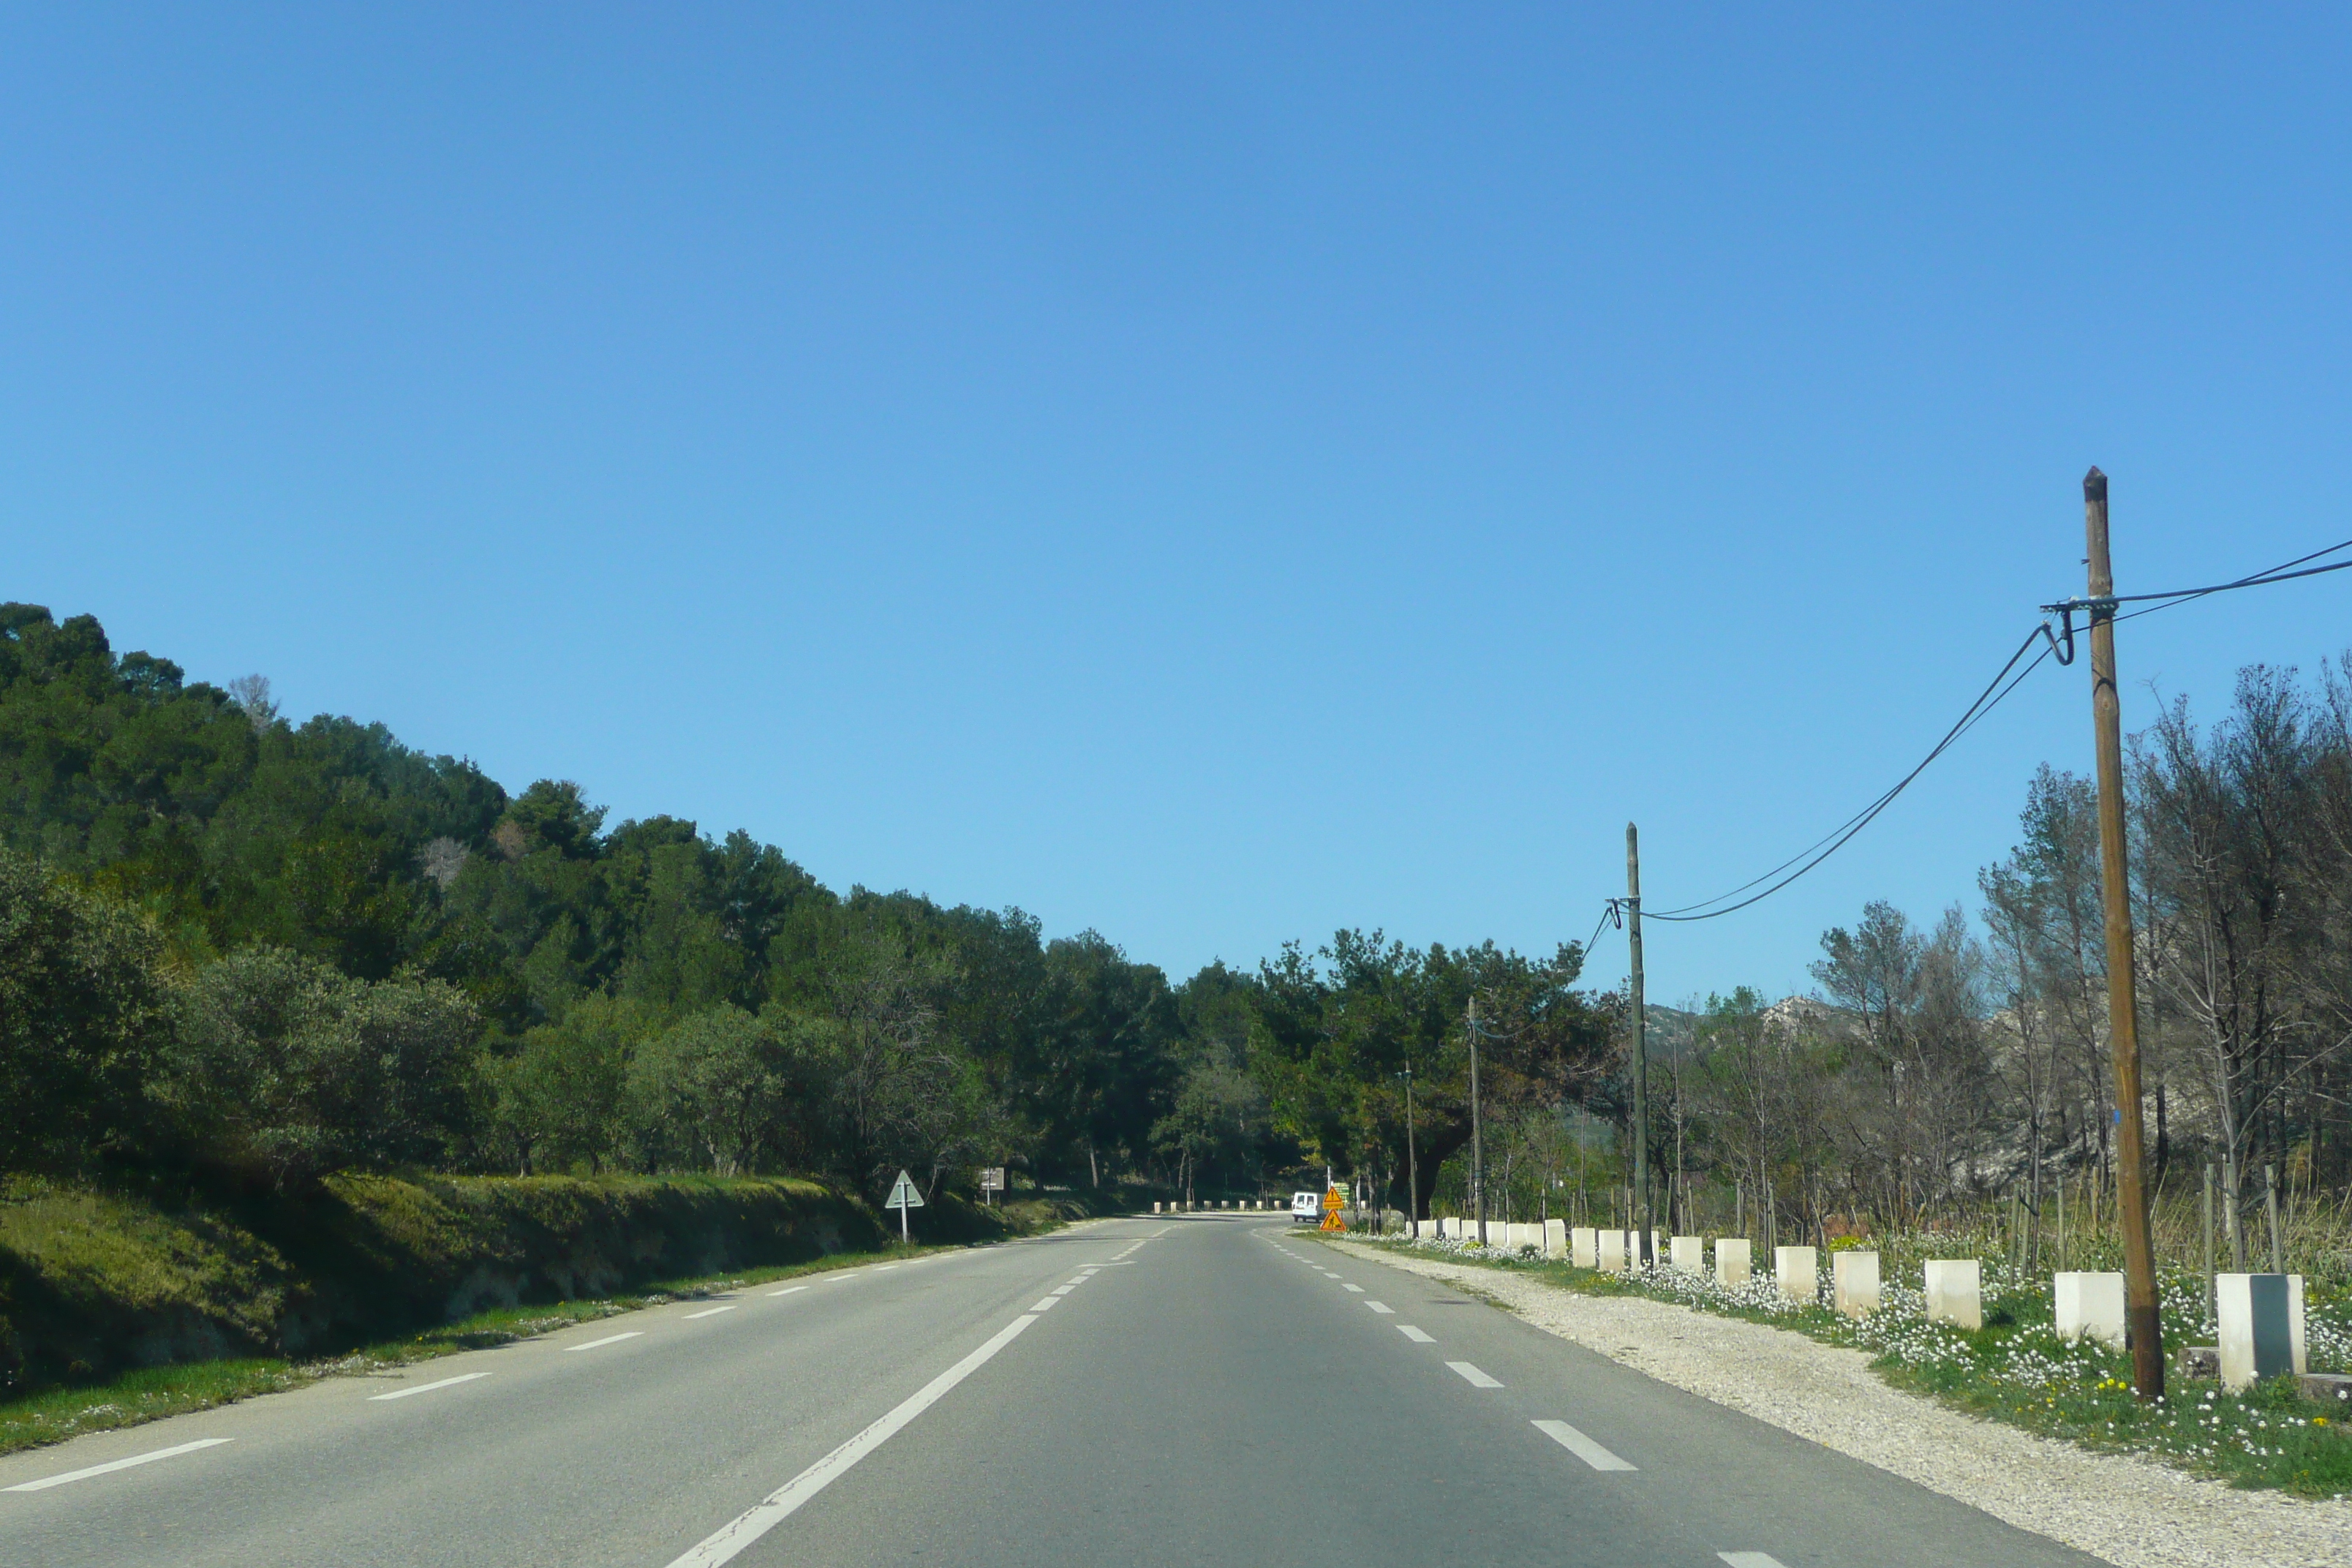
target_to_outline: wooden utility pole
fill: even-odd
[[[2137,1036],[2135,947],[2128,885],[2119,702],[2114,627],[2116,608],[2110,557],[2107,478],[2094,466],[2084,480],[2095,729],[2111,1050],[2116,1115],[2117,1217],[2123,1233],[2126,1282],[2126,1321],[2133,1354],[2136,1392],[2149,1401],[2164,1392],[2165,1370],[2149,1215],[2147,1205],[2139,1052]]]
[[[1419,1202],[1417,1178],[1417,1154],[1415,1143],[1412,1071],[1409,1061],[1404,1069],[1408,1142],[1408,1166],[1409,1236],[1418,1239]]]
[[[1477,1237],[1483,1247],[1486,1240],[1486,1199],[1483,1178],[1483,1145],[1477,1041],[1478,1036],[1475,994],[1469,1000],[1467,1031],[1470,1057],[1471,1110],[1473,1126],[1472,1171],[1473,1203]]]
[[[1643,945],[1640,911],[1638,839],[1636,826],[1629,822],[1626,832],[1627,876],[1628,879],[1627,924],[1630,955],[1630,993],[1632,1061],[1634,1118],[1633,1220],[1637,1231],[1636,1258],[1641,1266],[1652,1265],[1646,1079],[1646,1049]]]

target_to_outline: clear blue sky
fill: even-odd
[[[1793,23],[1737,6],[1624,22],[1549,7],[1192,6],[448,7],[12,7],[0,21],[0,595],[79,613],[213,680],[266,672],[289,710],[383,719],[414,746],[472,756],[509,786],[571,776],[620,816],[667,812],[773,840],[824,879],[1034,911],[1053,934],[1090,927],[1179,973],[1360,923],[1416,942],[1580,940],[1622,878],[1622,824],[1641,820],[1651,902],[1681,902],[1745,879],[1827,828],[1904,771],[2055,595],[2082,591],[2080,475],[2110,472],[2123,590],[2211,582],[2352,535],[2350,20],[2342,9],[1819,8]],[[1879,896],[1930,917],[2005,850],[2034,763],[2088,768],[2086,674],[2046,669],[1838,861],[1744,916],[1654,934],[1652,995],[1801,986],[1821,932]],[[2147,722],[2152,679],[2216,711],[2243,662],[2315,666],[2352,640],[2352,584],[2340,576],[2200,604],[2125,629],[2127,723]]]

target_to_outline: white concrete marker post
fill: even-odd
[[[2290,1289],[2291,1275],[2221,1273],[2216,1276],[2216,1301],[2220,1344],[2221,1379],[2224,1387],[2234,1393],[2259,1380],[2288,1373],[2294,1369],[2294,1340],[2290,1313],[2299,1293]]]
[[[1597,1232],[1596,1267],[1602,1271],[1622,1272],[1626,1271],[1627,1262],[1625,1243],[1628,1232],[1612,1229]]]
[[[1716,1277],[1720,1286],[1730,1287],[1747,1284],[1751,1275],[1751,1244],[1747,1237],[1718,1237],[1715,1247]]]
[[[1862,1318],[1876,1310],[1879,1301],[1879,1254],[1866,1251],[1839,1251],[1832,1258],[1832,1279],[1834,1307],[1842,1314],[1853,1318]]]
[[[1948,1321],[1972,1331],[1982,1328],[1980,1262],[1976,1259],[1957,1260],[1929,1260],[1925,1263],[1924,1277],[1927,1315],[1929,1321]]]
[[[1594,1226],[1572,1227],[1570,1233],[1570,1260],[1574,1267],[1587,1268],[1598,1268],[1598,1231]]]
[[[2088,1337],[2119,1350],[2125,1343],[2125,1276],[2119,1272],[2074,1271],[2056,1273],[2053,1282],[2053,1303],[2056,1331],[2062,1339],[2072,1340]]]
[[[885,1205],[886,1209],[897,1209],[901,1215],[902,1245],[909,1240],[908,1214],[912,1207],[924,1206],[925,1201],[906,1171],[902,1169]]]
[[[1810,1246],[1796,1247],[1774,1247],[1774,1264],[1776,1279],[1782,1297],[1809,1304],[1818,1300],[1817,1249]]]
[[[1669,1265],[1676,1271],[1696,1275],[1704,1273],[1704,1237],[1693,1236],[1678,1236],[1671,1237],[1669,1244]]]
[[[1567,1227],[1564,1220],[1552,1219],[1543,1222],[1543,1234],[1542,1255],[1548,1258],[1560,1258],[1568,1256]]]

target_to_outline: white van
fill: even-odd
[[[1320,1223],[1322,1196],[1315,1192],[1302,1191],[1292,1194],[1290,1207],[1295,1222]]]

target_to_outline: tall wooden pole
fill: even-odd
[[[1641,1266],[1652,1265],[1650,1202],[1643,957],[1640,911],[1638,840],[1636,825],[1629,823],[1626,831],[1627,875],[1628,884],[1627,923],[1630,954],[1630,995],[1632,1061],[1634,1120],[1633,1218],[1637,1233],[1636,1258]]]
[[[1475,994],[1468,1003],[1468,1035],[1470,1057],[1471,1107],[1473,1129],[1471,1173],[1474,1212],[1477,1238],[1483,1247],[1486,1241],[1486,1198],[1483,1178],[1483,1136],[1477,1041],[1478,1033]]]
[[[1415,1141],[1412,1071],[1409,1061],[1404,1071],[1405,1079],[1408,1142],[1408,1166],[1409,1236],[1418,1239],[1419,1205],[1417,1173],[1417,1153]]]
[[[2139,1052],[2137,1036],[2135,949],[2129,894],[2115,634],[2114,583],[2110,559],[2107,479],[2095,466],[2084,479],[2098,808],[2109,1000],[2108,1016],[2116,1116],[2117,1211],[2126,1253],[2126,1322],[2132,1343],[2136,1392],[2145,1400],[2162,1396],[2165,1371],[2149,1214],[2147,1206]]]

